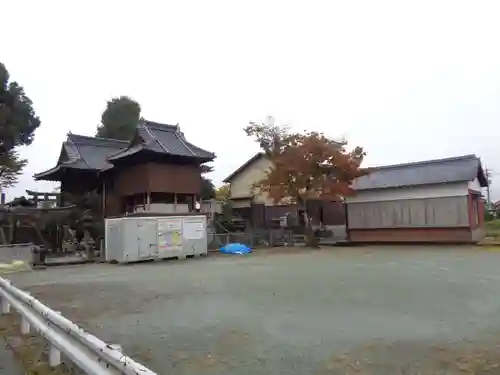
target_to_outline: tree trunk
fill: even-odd
[[[310,217],[306,212],[306,218],[305,239],[305,243],[306,247],[317,248],[319,247],[319,243],[317,238],[312,227],[312,222]]]
[[[312,225],[312,219],[309,214],[308,199],[304,200],[305,222],[305,246],[308,247],[313,248],[317,248],[319,247],[319,243],[317,238],[315,235]]]

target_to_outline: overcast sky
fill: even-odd
[[[24,189],[51,190],[53,185],[33,182],[32,175],[55,166],[62,142],[68,132],[93,136],[107,100],[114,96],[129,95],[141,104],[143,118],[171,124],[179,123],[186,136],[192,143],[216,153],[215,172],[210,175],[217,184],[258,150],[241,129],[251,120],[259,121],[270,115],[294,128],[322,131],[333,137],[346,137],[351,144],[363,146],[368,154],[365,165],[380,165],[476,153],[487,167],[498,173],[493,185],[494,196],[500,199],[500,14],[500,1],[380,1],[257,1],[145,1],[80,1],[44,1],[0,0],[2,32],[0,59],[8,68],[12,78],[23,85],[42,121],[32,146],[21,151],[30,161],[18,185],[8,191],[10,197],[25,194]]]

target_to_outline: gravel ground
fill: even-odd
[[[66,267],[16,275],[12,278],[15,284],[33,293],[49,305],[90,330],[105,341],[122,344],[126,353],[160,374],[218,375],[275,374],[500,374],[500,258],[500,252],[479,250],[471,247],[394,247],[375,247],[328,248],[314,251],[293,249],[274,253],[263,251],[246,257],[220,256],[198,259],[129,265],[101,265]]]

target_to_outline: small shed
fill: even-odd
[[[207,230],[206,215],[197,213],[186,213],[182,215],[148,212],[144,212],[118,217],[105,219],[105,258],[107,262],[116,261],[121,263],[134,262],[144,260],[165,259],[174,257],[183,258],[207,254]]]
[[[431,242],[472,243],[480,241],[484,236],[483,224],[484,214],[484,201],[481,190],[489,184],[478,157],[474,155],[467,155],[458,157],[370,168],[368,174],[357,179],[353,183],[356,194],[346,199],[347,210],[347,228],[349,237],[352,242]]]

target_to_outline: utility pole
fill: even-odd
[[[491,194],[490,190],[491,178],[490,178],[492,174],[491,171],[490,172],[486,166],[485,168],[485,172],[488,184],[487,185],[487,208],[488,212],[491,212],[492,207],[491,206]]]

